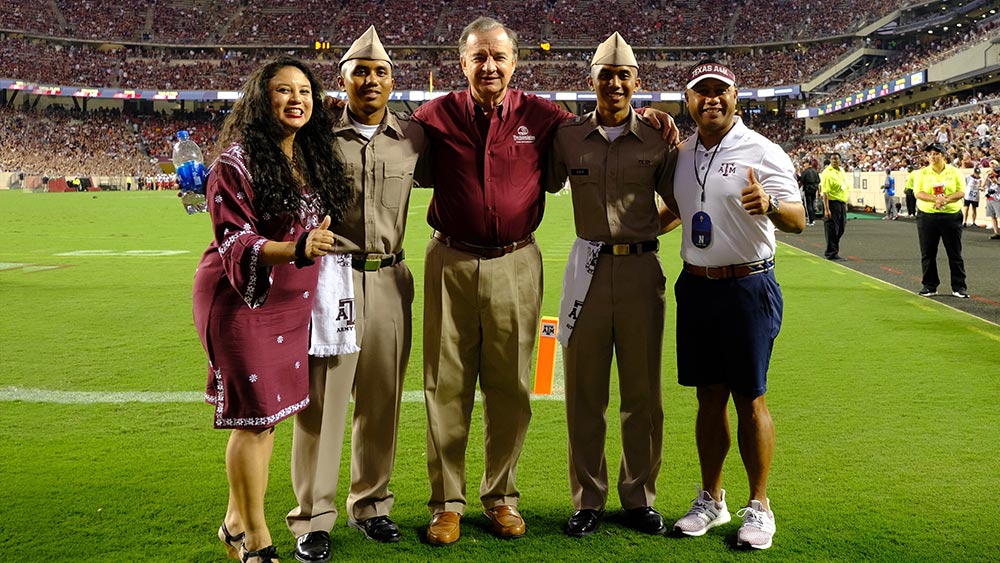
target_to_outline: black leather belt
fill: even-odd
[[[455,239],[435,230],[432,235],[433,238],[451,248],[464,252],[475,255],[481,258],[488,259],[500,257],[525,247],[534,242],[533,234],[529,234],[526,238],[500,247],[487,247],[466,243]]]
[[[652,240],[635,243],[619,244],[604,243],[600,249],[600,254],[610,254],[618,256],[641,254],[645,252],[652,252],[658,250],[658,240]]]
[[[710,266],[708,267],[692,265],[685,262],[683,266],[683,271],[697,276],[715,280],[734,279],[767,272],[774,268],[774,259],[767,259],[743,264],[720,266]]]
[[[376,253],[363,255],[352,255],[351,264],[354,269],[360,271],[376,271],[382,268],[389,267],[401,262],[404,260],[404,252],[402,249],[399,253],[382,257],[386,255]]]

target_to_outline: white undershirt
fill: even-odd
[[[615,140],[622,134],[627,124],[627,123],[621,124],[623,125],[613,127],[605,126],[601,126],[603,129],[609,140],[613,142]]]
[[[353,119],[353,117],[349,117],[351,125],[357,130],[359,134],[370,140],[377,131],[380,125],[368,125],[362,124]]]

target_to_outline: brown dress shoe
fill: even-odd
[[[526,533],[526,527],[522,517],[514,506],[506,505],[500,505],[491,508],[484,511],[485,515],[490,519],[493,533],[500,538],[518,538],[522,536]]]
[[[427,537],[429,544],[437,546],[442,546],[451,544],[457,541],[460,536],[460,521],[461,515],[456,512],[439,512],[432,516],[427,532]]]

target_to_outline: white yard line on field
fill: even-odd
[[[61,404],[110,404],[133,403],[190,403],[204,401],[204,392],[121,392],[63,391],[32,388],[2,387],[0,391],[0,402],[50,403]],[[423,391],[404,391],[402,402],[413,403],[424,401]],[[548,395],[532,395],[532,400],[547,401],[562,401],[564,396],[560,393]],[[477,402],[481,400],[477,393]]]

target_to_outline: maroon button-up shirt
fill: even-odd
[[[413,114],[414,119],[423,124],[431,143],[432,160],[430,175],[434,190],[428,213],[428,222],[433,228],[461,241],[482,246],[502,246],[526,238],[540,223],[544,209],[543,168],[556,126],[573,115],[547,100],[515,90],[508,90],[503,101],[490,118],[484,138],[480,124],[487,119],[468,91],[453,92],[422,105]]]

